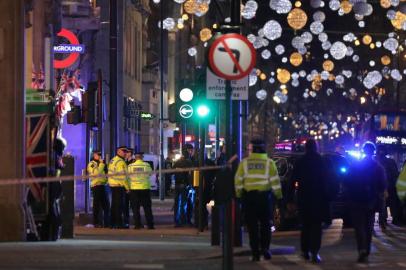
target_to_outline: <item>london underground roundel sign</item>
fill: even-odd
[[[211,68],[216,75],[227,80],[239,80],[249,75],[256,63],[256,51],[250,42],[243,35],[232,33],[234,34],[225,34],[216,39],[211,46],[209,52],[209,63]]]
[[[79,41],[76,35],[72,32],[66,29],[62,28],[60,32],[56,35],[62,37],[68,40],[70,44],[65,44],[58,46],[54,46],[54,53],[67,53],[68,55],[67,57],[62,60],[56,60],[56,58],[53,62],[55,70],[56,69],[61,69],[66,68],[74,64],[79,57],[80,53],[84,53],[84,46],[79,44]]]

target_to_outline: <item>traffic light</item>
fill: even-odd
[[[200,104],[196,106],[197,113],[199,118],[203,118],[207,117],[210,113],[210,108],[205,104]]]

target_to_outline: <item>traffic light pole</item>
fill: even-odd
[[[198,191],[199,189],[198,198],[198,208],[199,206],[198,212],[199,216],[198,221],[198,228],[199,232],[203,232],[204,230],[203,216],[204,210],[204,185],[203,172],[202,170],[199,174],[199,184]],[[204,165],[205,153],[205,124],[203,121],[199,121],[199,139],[200,137],[199,144],[199,167],[203,167]]]

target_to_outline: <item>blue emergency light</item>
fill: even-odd
[[[345,167],[341,167],[340,170],[341,173],[344,174],[347,172],[347,168]]]

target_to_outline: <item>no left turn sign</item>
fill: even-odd
[[[225,34],[216,39],[211,46],[209,53],[209,62],[211,68],[215,74],[227,80],[238,80],[247,76],[255,66],[256,62],[256,51],[250,42],[243,36],[239,34]]]

